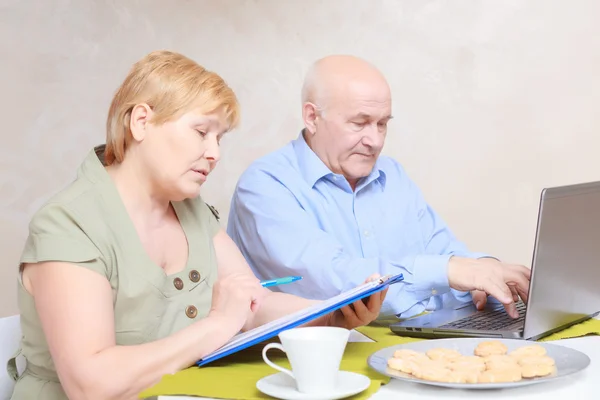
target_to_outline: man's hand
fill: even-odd
[[[530,275],[530,271],[527,267],[520,265],[506,264],[490,258],[475,259],[451,257],[448,268],[448,276],[450,287],[462,291],[472,291],[473,301],[479,310],[483,309],[487,301],[487,296],[491,295],[503,304],[508,314],[515,319],[519,316],[514,303],[521,297],[527,303]]]
[[[380,313],[381,307],[387,293],[388,287],[382,291],[373,294],[367,298],[355,302],[349,305],[343,307],[330,314],[329,325],[351,329],[368,324],[376,319]],[[372,281],[380,278],[380,276],[376,274],[368,278],[366,282]]]

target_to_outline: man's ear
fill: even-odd
[[[135,141],[141,142],[145,138],[147,127],[153,113],[150,107],[146,103],[142,103],[134,106],[134,108],[132,109],[129,123],[132,136]]]
[[[303,103],[302,115],[305,126],[307,132],[313,135],[316,133],[316,127],[318,115],[318,110],[316,105],[310,102]]]

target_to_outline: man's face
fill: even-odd
[[[365,82],[351,82],[338,95],[329,99],[323,111],[319,112],[315,121],[316,132],[311,139],[311,147],[324,163],[335,173],[342,174],[354,189],[358,180],[370,174],[378,157],[382,151],[387,131],[387,124],[391,117],[391,96],[387,84],[369,84]]]

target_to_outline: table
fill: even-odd
[[[464,399],[510,399],[546,400],[550,398],[572,399],[595,398],[594,394],[598,392],[598,377],[600,377],[600,336],[589,336],[577,338],[560,340],[560,344],[583,352],[591,358],[591,364],[585,370],[573,375],[551,382],[501,390],[468,390],[450,389],[392,379],[370,398],[373,400],[413,400]],[[199,400],[208,398],[181,396],[159,396],[157,400]],[[350,341],[370,341],[370,339],[353,330]]]

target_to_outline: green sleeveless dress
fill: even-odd
[[[109,281],[113,295],[116,344],[121,345],[135,345],[163,338],[205,317],[210,310],[213,285],[217,277],[217,263],[212,239],[220,229],[216,211],[203,202],[201,198],[172,203],[189,243],[188,263],[183,271],[170,275],[152,261],[146,253],[117,191],[102,162],[104,145],[93,148],[79,168],[76,180],[48,201],[33,217],[29,227],[29,234],[20,260],[21,264],[49,261],[64,261],[92,270]],[[16,371],[14,358],[8,362],[9,373],[16,381],[12,400],[67,400],[58,378],[32,297],[25,289],[19,276],[18,289],[18,302],[21,320],[22,338],[19,351],[26,359],[26,369],[19,377]]]

